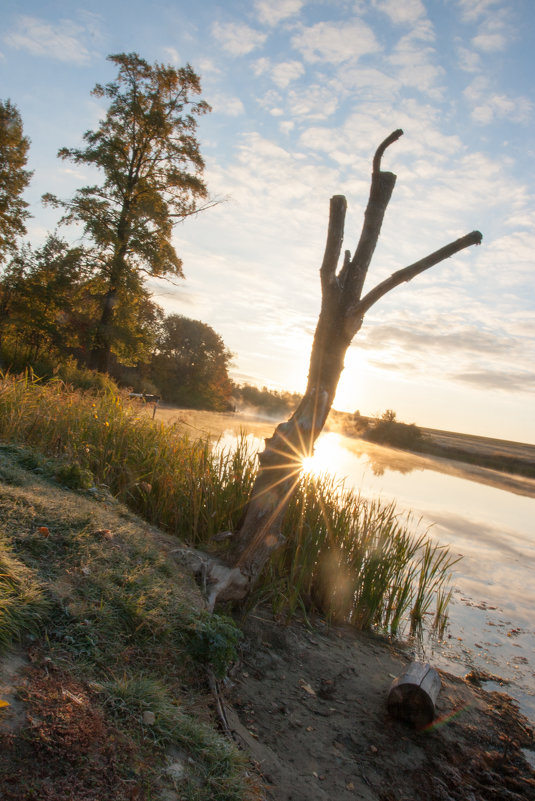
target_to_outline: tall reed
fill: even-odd
[[[207,439],[191,440],[178,424],[170,427],[152,420],[124,396],[106,392],[96,395],[71,389],[59,380],[43,383],[29,375],[20,377],[0,376],[0,439],[29,445],[63,464],[85,471],[152,524],[156,524],[190,544],[213,547],[215,534],[236,528],[251,491],[257,465],[256,456],[249,451],[243,436],[234,450],[220,451]],[[270,598],[276,613],[294,614],[297,610],[316,611],[333,620],[345,620],[362,629],[377,626],[396,634],[407,621],[415,631],[428,616],[438,627],[443,626],[450,594],[448,583],[456,560],[409,520],[398,513],[394,505],[364,498],[327,476],[315,477],[305,474],[300,479],[284,521],[285,544],[274,556],[261,579],[258,594]]]
[[[451,575],[451,569],[457,560],[443,547],[428,537],[426,532],[417,533],[418,525],[414,525],[411,518],[398,513],[394,503],[387,504],[364,498],[328,476],[316,477],[304,474],[301,478],[284,523],[285,544],[274,556],[264,576],[262,588],[265,595],[270,595],[275,611],[292,614],[298,609],[314,610],[333,620],[350,622],[358,628],[378,626],[395,634],[410,617],[412,629],[422,622],[437,597],[441,598],[441,608],[435,624],[443,622],[447,607],[447,589]]]
[[[29,374],[20,377],[0,376],[0,439],[28,445],[66,465],[73,465],[92,476],[95,483],[108,487],[109,491],[148,520],[192,544],[207,542],[218,532],[235,527],[251,489],[255,471],[255,460],[243,437],[236,451],[214,454],[208,438],[193,440],[177,425],[169,427],[150,419],[136,402],[129,402],[127,397],[105,392],[97,395],[70,388],[58,380],[44,383]]]

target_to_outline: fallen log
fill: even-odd
[[[435,703],[441,686],[440,675],[427,663],[412,662],[407,668],[404,673],[393,681],[389,691],[387,703],[388,712],[394,717],[407,723],[417,729],[421,729],[430,724],[435,716]]]

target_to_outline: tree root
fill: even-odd
[[[213,612],[216,603],[241,600],[247,595],[250,588],[250,579],[236,567],[230,567],[214,557],[192,548],[183,547],[175,549],[170,552],[174,559],[191,571],[200,587],[208,610]]]

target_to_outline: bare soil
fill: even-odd
[[[246,638],[241,661],[227,686],[227,721],[237,740],[247,749],[265,781],[267,797],[279,801],[355,801],[413,801],[420,798],[429,801],[524,801],[535,798],[535,772],[527,762],[523,750],[535,747],[534,733],[509,697],[500,693],[488,693],[457,677],[441,672],[441,688],[437,701],[435,722],[420,732],[389,716],[386,702],[392,679],[403,673],[411,657],[384,638],[343,627],[331,628],[319,622],[311,628],[302,624],[280,625],[265,611],[251,615],[245,625]]]

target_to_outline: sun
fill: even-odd
[[[318,476],[327,473],[335,473],[339,463],[341,451],[340,436],[336,433],[330,432],[325,434],[317,441],[313,455],[303,457],[301,460],[301,467],[302,473],[312,476]]]
[[[318,459],[315,454],[311,456],[303,457],[301,461],[301,472],[308,475],[318,475],[321,471],[321,460]]]

